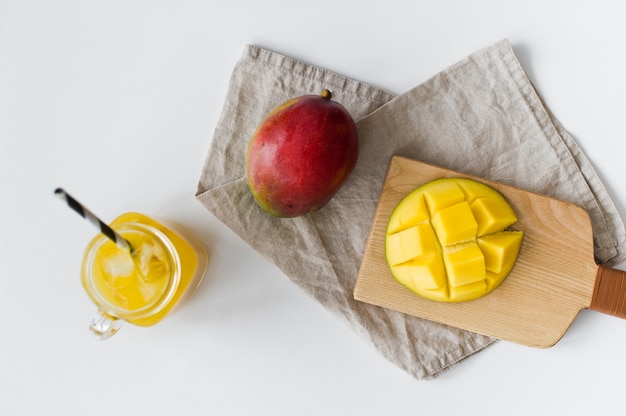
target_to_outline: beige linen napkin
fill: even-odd
[[[228,92],[199,183],[196,197],[208,210],[283,271],[293,282],[343,320],[389,360],[419,379],[431,378],[492,343],[495,339],[355,301],[352,295],[355,280],[390,157],[397,154],[502,182],[574,202],[586,208],[592,217],[597,260],[611,265],[626,258],[626,234],[623,223],[596,173],[574,141],[547,111],[517,60],[508,42],[504,40],[472,55],[397,98],[371,86],[255,46],[247,46],[232,75]],[[331,90],[335,100],[343,104],[357,121],[360,144],[359,161],[350,179],[326,207],[315,213],[292,219],[278,219],[265,214],[252,199],[245,178],[245,153],[251,134],[269,111],[286,100],[304,94],[319,94],[325,88]]]

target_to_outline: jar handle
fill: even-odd
[[[123,325],[125,321],[111,316],[105,313],[98,309],[98,315],[91,320],[89,328],[92,333],[101,340],[105,340],[109,338],[119,331],[119,330]]]

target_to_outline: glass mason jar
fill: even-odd
[[[116,333],[125,322],[140,326],[150,326],[156,324],[183,304],[192,294],[202,281],[208,262],[206,251],[198,242],[175,225],[156,220],[140,213],[130,212],[119,216],[109,225],[130,242],[132,248],[130,252],[121,249],[103,235],[96,236],[88,245],[83,260],[81,274],[81,281],[85,290],[98,309],[98,315],[90,322],[90,330],[101,339],[107,339]]]

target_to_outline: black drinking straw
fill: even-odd
[[[129,242],[96,216],[89,210],[80,203],[61,188],[57,188],[53,193],[64,200],[68,206],[99,229],[101,233],[102,233],[112,241],[120,248],[128,251],[132,253],[132,248]]]

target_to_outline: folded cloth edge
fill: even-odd
[[[525,94],[532,113],[539,119],[544,118],[540,115],[545,114],[545,120],[537,121],[543,124],[548,123],[560,140],[572,161],[571,165],[563,162],[563,166],[570,167],[572,175],[581,174],[594,200],[584,204],[594,224],[594,243],[596,250],[595,255],[598,261],[609,266],[614,265],[626,259],[626,228],[622,219],[604,184],[590,161],[569,133],[546,105],[541,95],[515,55],[514,48],[507,39],[499,41],[503,55],[502,59],[506,60],[510,66],[512,78],[518,82],[518,86]],[[579,205],[580,201],[569,201]],[[614,229],[615,233],[609,232]]]

